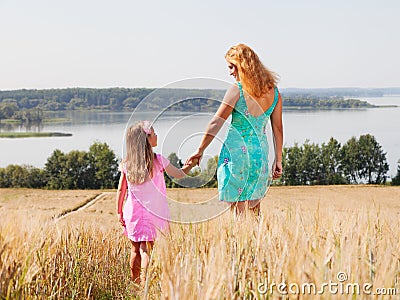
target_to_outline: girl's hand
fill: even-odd
[[[274,163],[272,170],[272,176],[273,180],[278,179],[280,176],[281,178],[282,172],[282,162],[280,161],[278,161]]]
[[[189,165],[193,162],[197,162],[196,163],[198,166],[200,162],[203,155],[203,152],[198,150],[188,158],[187,159],[185,163],[185,165]]]
[[[193,158],[192,160],[187,161],[183,167],[181,169],[186,176],[194,166],[198,163],[198,159],[197,158]]]
[[[125,222],[123,216],[123,214],[121,213],[119,214],[118,215],[118,221],[120,222],[121,226],[125,227]]]
[[[188,159],[185,164],[185,166],[187,165],[191,168],[192,168],[198,164],[198,158],[194,158],[192,159]]]

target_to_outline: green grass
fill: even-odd
[[[65,137],[72,136],[72,134],[70,133],[50,132],[2,132],[4,133],[0,133],[0,138],[20,138],[39,137]]]
[[[1,123],[6,124],[19,124],[21,123],[20,120],[12,119],[1,119]]]
[[[69,118],[46,118],[42,120],[42,123],[60,123],[71,122],[71,119]],[[20,125],[22,124],[21,120],[13,119],[3,119],[2,118],[1,123],[6,124],[11,124]]]
[[[43,123],[60,123],[71,122],[71,119],[69,118],[47,118],[49,119],[45,119],[44,118]]]

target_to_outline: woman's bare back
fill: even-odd
[[[274,88],[269,88],[267,92],[263,95],[262,96],[257,98],[252,96],[245,91],[244,92],[244,96],[248,110],[249,114],[250,114],[255,117],[261,116],[263,114],[270,108],[274,101]]]

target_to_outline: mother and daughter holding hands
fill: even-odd
[[[227,91],[220,106],[207,127],[197,151],[187,159],[184,166],[180,169],[170,164],[168,159],[153,152],[152,148],[157,146],[157,135],[149,121],[142,121],[130,127],[126,134],[126,155],[120,166],[121,175],[116,200],[119,221],[124,228],[124,234],[130,239],[132,246],[130,260],[131,277],[135,283],[143,283],[149,261],[149,252],[159,231],[168,230],[169,210],[166,198],[166,189],[163,172],[175,178],[183,178],[197,164],[201,161],[204,152],[221,128],[228,117],[232,116],[225,140],[219,155],[217,172],[219,199],[229,204],[232,211],[241,214],[248,209],[259,215],[260,203],[266,192],[271,178],[276,179],[282,175],[282,153],[283,137],[282,114],[282,100],[277,87],[277,75],[266,68],[252,49],[244,44],[239,44],[230,48],[225,56],[230,73],[237,81]],[[267,123],[270,118],[271,122],[275,151],[275,159],[270,171],[268,159],[269,147],[266,134]]]

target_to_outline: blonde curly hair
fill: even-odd
[[[278,74],[269,70],[263,65],[258,56],[250,47],[244,44],[238,44],[231,47],[227,52],[225,56],[226,61],[232,64],[237,68],[240,80],[245,91],[254,97],[261,97],[270,89],[276,86],[279,78]]]

